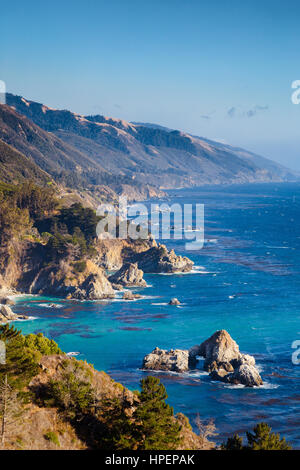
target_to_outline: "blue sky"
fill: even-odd
[[[64,0],[47,2],[11,0],[7,3],[0,0],[1,9],[0,26],[0,79],[5,81],[9,91],[57,108],[66,108],[82,114],[102,114],[132,121],[152,122],[247,148],[300,171],[300,106],[291,103],[291,83],[300,78],[300,1],[254,0],[237,1],[165,0],[105,0]]]

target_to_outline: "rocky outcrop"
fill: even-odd
[[[4,298],[0,298],[0,304],[5,305],[15,305],[15,304],[14,300],[9,297],[2,297]]]
[[[19,315],[14,313],[8,305],[0,305],[0,323],[5,323],[9,321],[12,321],[20,319],[27,319],[28,317],[24,315]]]
[[[114,298],[114,291],[110,283],[102,271],[90,274],[84,282],[78,287],[75,290],[72,294],[73,298],[85,300],[94,300],[108,298]]]
[[[188,371],[190,367],[189,356],[188,350],[172,349],[168,351],[156,347],[152,352],[144,357],[143,364],[143,369],[168,371],[183,372]]]
[[[239,346],[237,344],[230,336],[226,330],[220,330],[216,332],[209,338],[198,346],[195,346],[190,349],[190,354],[194,356],[201,356],[205,358],[204,369],[209,372],[222,368],[233,371],[232,361],[236,360],[237,361],[241,359],[241,354],[239,350]]]
[[[158,246],[154,246],[148,250],[137,254],[134,258],[134,261],[138,263],[138,267],[147,273],[167,273],[188,272],[192,270],[194,264],[189,258],[176,255],[173,249],[169,251],[165,245],[159,244]]]
[[[109,277],[109,281],[114,284],[131,287],[146,287],[146,282],[143,278],[143,270],[139,269],[137,263],[125,263],[116,273]]]
[[[104,270],[91,261],[87,259],[85,268],[83,272],[77,272],[75,268],[70,264],[63,262],[58,265],[49,266],[40,270],[31,284],[29,288],[29,292],[35,294],[54,295],[62,297],[74,298],[82,300],[95,300],[115,297],[114,290],[111,284],[107,278]]]
[[[124,263],[135,262],[135,258],[138,253],[145,252],[153,247],[158,247],[155,241],[150,237],[146,240],[114,239],[99,239],[96,243],[95,247],[97,251],[96,263],[104,268],[108,270],[118,270],[122,267]]]
[[[172,298],[169,302],[168,304],[173,306],[177,306],[181,304],[181,302],[176,298]]]
[[[192,347],[189,351],[191,358],[196,358],[196,356],[201,356],[205,358],[204,369],[210,373],[211,377],[215,380],[219,380],[227,383],[238,384],[242,384],[249,387],[262,385],[263,383],[259,373],[255,365],[255,361],[254,357],[240,352],[237,343],[231,337],[226,330],[219,330],[209,338],[198,346]]]
[[[145,356],[143,363],[143,369],[185,372],[196,367],[197,360],[197,356],[201,356],[205,358],[204,369],[209,372],[211,379],[233,384],[241,384],[250,387],[263,385],[263,382],[255,365],[255,361],[254,357],[249,355],[240,353],[238,345],[230,336],[226,330],[220,330],[215,332],[212,336],[202,343],[193,347],[188,350],[183,350],[173,349],[168,351],[156,348],[149,354]]]
[[[139,294],[134,294],[134,293],[130,291],[125,291],[127,292],[124,292],[122,299],[125,300],[133,300],[140,299],[142,296]]]
[[[242,384],[249,387],[258,386],[263,385],[263,382],[259,373],[256,367],[252,365],[246,363],[242,364],[235,369],[234,372],[225,376],[226,383],[237,384]]]

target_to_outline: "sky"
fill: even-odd
[[[245,148],[300,171],[300,104],[292,104],[292,82],[300,79],[300,2],[296,0],[238,0],[84,0],[53,0],[49,2],[12,0],[8,2],[0,0],[0,80],[4,81],[8,91],[45,104],[53,108],[66,109],[82,114],[101,114],[130,121],[151,122]]]

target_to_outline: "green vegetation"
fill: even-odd
[[[4,341],[6,346],[6,364],[0,364],[0,381],[4,381],[5,377],[7,376],[9,384],[22,395],[24,395],[24,389],[30,381],[39,371],[39,362],[42,355],[55,354],[61,353],[61,351],[53,340],[46,338],[41,334],[36,335],[32,334],[27,336],[23,336],[20,331],[13,326],[6,325],[0,325],[0,340]]]
[[[22,335],[14,326],[0,325],[0,339],[6,343],[6,364],[0,366],[0,441],[4,447],[13,435],[15,444],[20,448],[20,429],[18,425],[27,409],[33,404],[48,408],[50,413],[58,412],[61,419],[75,430],[78,437],[88,448],[112,450],[174,450],[182,447],[185,433],[191,433],[189,439],[194,440],[197,449],[206,447],[209,437],[215,435],[215,428],[213,424],[204,425],[198,416],[197,424],[199,435],[194,434],[186,417],[181,414],[174,416],[173,410],[166,402],[167,396],[166,389],[157,378],[149,376],[141,381],[141,390],[132,393],[112,380],[105,373],[99,373],[90,365],[83,361],[79,361],[74,358],[44,357],[62,353],[58,345],[41,334]],[[291,446],[265,423],[259,423],[252,432],[247,433],[248,444],[243,446],[243,439],[236,434],[221,446],[223,450],[290,450]],[[57,428],[50,429],[42,436],[57,447],[61,446]],[[46,370],[40,367],[42,356],[44,363]],[[29,385],[34,376],[36,379]]]
[[[74,359],[67,359],[62,365],[62,369],[58,378],[50,381],[46,396],[46,401],[48,405],[55,406],[59,408],[71,419],[77,418],[82,415],[89,412],[93,403],[93,390],[90,381],[91,377],[83,361],[78,361]]]
[[[174,416],[173,410],[165,401],[167,397],[166,390],[157,378],[149,376],[141,381],[141,391],[137,395],[137,400],[134,407],[134,411],[132,414],[132,404],[124,392],[121,398],[116,398],[104,401],[102,408],[102,417],[107,424],[107,427],[102,445],[107,449],[120,450],[124,449],[139,450],[170,450],[178,448],[181,440],[180,436],[181,426]]]
[[[175,449],[178,445],[180,441],[179,435],[181,428],[179,424],[174,418],[173,408],[166,404],[167,395],[165,387],[161,384],[158,378],[149,376],[141,381],[142,390],[139,396],[140,402],[134,414],[134,418],[137,424],[137,432],[138,448],[142,450],[162,450]]]
[[[63,354],[56,342],[45,337],[42,333],[37,333],[39,334],[29,334],[23,337],[24,345],[26,347],[30,349],[31,350],[37,351],[43,355],[62,354]]]
[[[44,436],[46,440],[50,441],[58,447],[60,447],[60,442],[57,433],[56,433],[52,431],[48,431]]]
[[[253,432],[247,432],[247,437],[248,445],[243,446],[243,438],[236,434],[232,438],[228,438],[226,443],[222,445],[222,450],[252,450],[256,451],[267,450],[290,450],[293,448],[286,442],[285,438],[281,438],[279,434],[273,433],[271,427],[266,423],[263,422],[258,424],[254,427]]]
[[[75,203],[70,207],[59,208],[59,204],[51,185],[43,186],[38,186],[31,182],[26,182],[15,185],[0,182],[0,244],[2,253],[0,269],[5,274],[5,268],[11,259],[16,257],[24,240],[30,240],[38,243],[45,253],[41,256],[45,264],[58,263],[63,258],[68,262],[78,262],[73,266],[76,272],[83,272],[85,268],[85,259],[95,256],[96,251],[93,245],[96,237],[96,227],[100,218],[96,216],[95,211],[89,208],[84,208],[80,203]]]

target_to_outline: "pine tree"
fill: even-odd
[[[100,414],[102,419],[106,424],[105,435],[101,437],[101,442],[100,446],[106,449],[119,450],[136,450],[136,426],[131,417],[132,404],[126,395],[124,387],[123,393],[121,397],[107,398],[101,402],[101,412]]]
[[[5,364],[0,364],[0,380],[4,380],[7,374],[8,382],[14,389],[22,390],[29,382],[32,377],[38,373],[39,369],[36,359],[37,351],[33,351],[24,346],[24,337],[20,334],[22,333],[13,326],[5,325],[0,325],[0,339],[5,343],[6,351],[6,360]]]
[[[291,450],[291,446],[286,442],[285,438],[281,439],[279,434],[273,433],[271,427],[266,423],[263,422],[254,427],[253,433],[247,432],[248,446],[251,450]]]
[[[176,449],[180,441],[180,433],[181,427],[174,417],[173,409],[165,401],[167,397],[166,389],[157,378],[149,376],[141,381],[142,390],[139,396],[140,402],[135,411],[133,416],[137,427],[137,448],[143,450],[163,450]]]
[[[234,434],[234,436],[228,438],[226,443],[224,444],[222,444],[221,449],[224,450],[237,451],[242,450],[244,449],[243,444],[243,438],[238,435],[239,434]]]
[[[222,450],[285,450],[290,450],[293,448],[286,442],[285,438],[281,438],[279,434],[273,433],[271,427],[266,423],[263,422],[256,425],[253,430],[253,433],[249,432],[246,433],[248,442],[248,445],[243,446],[243,438],[235,434],[232,438],[228,438],[227,442],[221,446]]]

